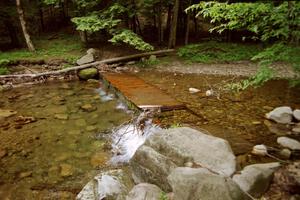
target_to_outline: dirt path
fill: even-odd
[[[178,72],[188,74],[194,74],[225,75],[244,76],[248,77],[254,75],[259,68],[258,64],[248,61],[240,61],[232,63],[224,63],[210,64],[192,63],[188,63],[182,60],[181,60],[174,56],[166,58],[163,58],[161,63],[156,66],[156,69],[160,71],[173,72]],[[275,77],[282,78],[292,78],[297,76],[295,72],[293,71],[292,67],[286,64],[281,63],[277,63],[272,66],[272,68],[276,72]]]

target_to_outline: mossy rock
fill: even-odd
[[[95,68],[88,68],[86,69],[80,70],[78,74],[79,78],[83,80],[93,79],[98,78],[98,70]]]

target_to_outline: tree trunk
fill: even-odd
[[[29,34],[27,30],[25,16],[24,17],[24,12],[21,6],[21,0],[16,0],[17,11],[19,16],[20,23],[22,28],[23,33],[27,46],[30,52],[31,51],[35,51],[35,49],[32,42]]]
[[[169,35],[170,35],[170,32],[169,32],[171,24],[171,19],[172,9],[171,5],[169,5],[168,10],[167,20],[166,29],[166,34]]]
[[[186,24],[185,39],[184,44],[187,45],[188,43],[189,36],[190,26],[190,12],[188,12],[186,18]],[[191,0],[189,2],[189,7],[191,4]]]
[[[160,2],[158,14],[158,41],[159,45],[161,45],[163,41],[163,35],[162,20],[162,1],[160,0]]]
[[[179,6],[179,0],[175,0],[175,4],[173,10],[172,24],[171,26],[169,42],[168,48],[172,48],[175,47],[176,43],[176,39],[177,25],[178,16]]]

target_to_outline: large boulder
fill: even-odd
[[[236,168],[236,159],[229,144],[226,140],[209,135],[188,127],[177,128],[164,130],[160,131],[161,132],[150,137],[146,140],[145,145],[151,147],[159,153],[168,157],[178,166],[183,166],[187,162],[193,162],[197,166],[201,166],[209,169],[219,174],[226,176],[231,176],[235,172]]]
[[[268,163],[266,164],[257,164],[246,166],[240,173],[233,176],[233,180],[239,185],[242,190],[257,198],[264,194],[264,192],[266,192],[269,187],[270,183],[272,180],[274,171],[279,167],[280,167],[280,163]]]
[[[206,168],[215,173],[225,176],[230,176],[236,171],[236,162],[235,157],[227,141],[211,136],[190,128],[183,127],[181,128],[177,128],[165,130],[162,130],[149,137],[144,144],[138,149],[133,157],[130,161],[130,166],[133,172],[133,177],[136,183],[146,182],[158,185],[161,188],[165,191],[171,191],[171,187],[167,181],[167,177],[173,169],[177,167],[188,166],[201,167]]]
[[[278,123],[285,124],[291,123],[292,119],[293,112],[291,108],[286,106],[281,106],[283,107],[278,107],[273,110],[270,112],[266,114],[266,118],[267,118],[274,121]]]
[[[133,188],[129,193],[126,198],[126,200],[159,200],[163,192],[160,188],[155,185],[146,183],[141,183],[137,185],[133,187]]]
[[[109,170],[111,171],[104,172],[94,177],[91,181],[87,183],[78,195],[77,194],[76,200],[103,200],[101,199],[110,200],[125,200],[126,196],[126,195],[130,190],[132,187],[132,185],[130,177],[125,174],[122,170]]]
[[[278,138],[277,139],[277,143],[284,147],[288,148],[292,150],[300,150],[300,142],[294,139],[293,139],[286,137],[280,137]]]
[[[86,68],[88,69],[83,69],[79,71],[78,75],[80,79],[85,80],[96,78],[97,78],[98,74],[98,70],[95,68]]]
[[[231,178],[215,174],[206,169],[202,168],[197,168],[179,167],[172,171],[172,172],[168,177],[169,182],[172,187],[174,195],[174,200],[196,200],[200,199],[207,200],[239,200],[250,199],[239,187]]]
[[[170,185],[168,184],[167,177],[172,169],[176,168],[176,166],[170,159],[154,150],[150,147],[144,145],[139,148],[130,162],[130,165],[133,172],[133,178],[136,184],[137,183],[147,182],[152,183],[158,185],[163,189],[166,191],[170,191],[171,189]]]
[[[92,54],[87,54],[85,55],[76,61],[76,62],[78,65],[82,65],[90,63],[95,61],[94,55]]]

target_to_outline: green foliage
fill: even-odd
[[[4,75],[9,74],[9,71],[7,67],[0,67],[0,75]]]
[[[34,40],[37,49],[36,52],[30,52],[25,49],[21,49],[10,51],[0,53],[0,60],[5,59],[12,61],[23,59],[33,60],[36,59],[54,59],[52,58],[64,59],[72,63],[79,58],[82,54],[82,50],[83,50],[82,46],[78,42],[78,37],[72,35],[68,35],[60,34],[57,39],[48,40],[48,37],[41,37]]]
[[[137,67],[138,66],[142,68],[145,68],[150,67],[156,65],[157,65],[161,62],[157,59],[155,60],[148,59],[144,59],[140,61],[137,63]]]
[[[0,59],[0,75],[4,75],[9,74],[9,69],[8,71],[7,65],[8,65],[10,61],[7,59]]]
[[[296,71],[300,71],[300,47],[295,47],[287,45],[283,43],[277,43],[268,48],[254,56],[252,60],[256,61],[260,61],[260,64],[264,66],[268,66],[273,63],[279,61],[288,63],[292,64],[292,65]]]
[[[88,16],[72,18],[71,22],[75,23],[76,27],[77,30],[91,32],[96,32],[103,29],[111,29],[116,26],[122,21],[118,19],[107,19],[103,18],[95,13],[92,14]]]
[[[230,30],[245,29],[256,34],[256,38],[265,41],[274,38],[281,40],[287,40],[291,38],[298,38],[299,41],[300,33],[299,27],[300,21],[300,2],[293,3],[292,8],[289,8],[288,2],[284,2],[275,7],[272,2],[262,3],[261,2],[255,3],[221,3],[212,1],[210,2],[202,2],[190,7],[185,11],[198,11],[198,14],[211,19],[211,23],[215,25],[210,31],[216,31],[221,34],[226,29]]]
[[[166,193],[165,192],[161,192],[159,199],[160,200],[168,200],[168,197]]]
[[[187,60],[192,62],[203,63],[209,63],[228,62],[244,60],[249,60],[255,55],[259,52],[260,48],[254,45],[248,45],[228,43],[222,43],[211,41],[212,42],[207,42],[199,44],[193,44],[182,47],[179,49],[177,54],[181,57]]]
[[[130,30],[126,29],[121,30],[117,27],[121,21],[121,16],[125,13],[129,14],[129,10],[120,4],[114,2],[114,4],[103,10],[96,12],[92,12],[90,15],[81,17],[76,17],[71,20],[77,26],[77,30],[90,32],[91,33],[96,32],[101,30],[105,30],[113,36],[109,41],[115,44],[121,42],[128,44],[139,50],[144,51],[153,50],[153,47],[149,44],[145,42],[136,34]]]
[[[121,42],[128,44],[139,50],[144,51],[150,51],[154,49],[151,45],[145,42],[136,34],[130,30],[126,29],[122,29],[124,30],[120,31],[113,35],[113,39],[112,37],[109,41],[115,44]]]
[[[253,87],[257,87],[262,85],[269,80],[272,79],[274,72],[272,69],[266,66],[262,66],[255,75],[249,78],[236,83],[227,84],[225,87],[225,88],[236,91],[244,90],[251,86]]]

